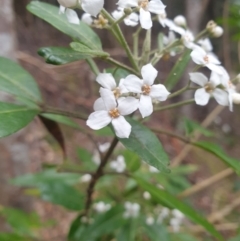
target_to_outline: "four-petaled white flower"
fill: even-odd
[[[196,104],[204,106],[205,105],[209,102],[210,97],[213,96],[218,103],[219,104],[224,106],[228,106],[229,105],[228,96],[227,92],[219,88],[216,87],[221,84],[220,80],[214,71],[211,74],[209,82],[207,78],[207,77],[201,73],[198,72],[194,73],[190,73],[190,80],[195,83],[203,87],[199,89],[195,92],[195,96],[194,96]]]
[[[121,138],[128,138],[131,132],[131,125],[125,120],[124,115],[128,115],[135,111],[138,107],[138,101],[136,98],[132,97],[127,97],[123,99],[121,99],[117,104],[117,102],[113,93],[110,89],[100,88],[100,94],[102,99],[105,106],[105,108],[103,111],[102,106],[88,117],[87,124],[89,127],[95,130],[98,130],[106,126],[111,123],[112,123],[114,129],[117,136]]]
[[[93,205],[94,210],[99,213],[104,213],[111,209],[111,204],[107,204],[102,201],[100,201],[98,202]]]
[[[193,61],[197,64],[201,66],[204,66],[215,72],[219,73],[217,74],[222,74],[222,69],[220,65],[221,64],[219,60],[213,55],[210,53],[208,53],[200,47],[195,47],[193,51],[192,51],[190,55],[191,55]]]
[[[123,82],[123,85],[131,92],[140,94],[139,106],[139,110],[143,118],[150,115],[153,111],[153,108],[152,99],[155,99],[159,101],[165,101],[170,93],[167,90],[164,85],[160,84],[153,85],[154,81],[157,76],[158,72],[152,65],[153,64],[148,64],[144,66],[143,66],[141,70],[141,72],[143,79],[139,79],[138,77],[134,75],[130,75],[125,78]]]
[[[139,10],[140,16],[140,21],[142,28],[146,29],[150,29],[152,26],[152,21],[150,12],[153,13],[157,14],[161,14],[164,13],[164,9],[167,7],[160,1],[162,0],[150,0],[152,1],[146,0],[119,0],[117,4],[122,8],[134,7],[138,7],[141,9]]]

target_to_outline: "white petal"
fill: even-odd
[[[60,5],[59,10],[59,14],[64,14],[66,9],[64,6]]]
[[[208,53],[208,56],[207,54],[209,61],[209,63],[220,65],[221,63],[214,54],[210,53]]]
[[[123,8],[134,7],[138,7],[138,0],[119,0],[117,4],[119,6]]]
[[[94,111],[105,110],[106,110],[106,108],[104,102],[102,98],[98,98],[94,103],[93,107]]]
[[[211,72],[210,81],[214,87],[219,86],[217,85],[221,84],[221,74],[220,76],[217,72],[213,71]]]
[[[216,88],[213,92],[212,94],[215,99],[218,103],[218,104],[223,106],[227,106],[229,105],[228,94],[228,93],[223,90]]]
[[[80,21],[77,14],[74,10],[70,9],[66,9],[66,16],[69,22],[73,24],[80,24]]]
[[[148,4],[148,10],[153,13],[158,14],[164,13],[166,6],[159,0],[151,0]]]
[[[81,5],[83,10],[88,13],[91,14],[91,15],[96,17],[99,12],[103,9],[104,1],[105,0],[82,0],[82,4]]]
[[[192,58],[193,62],[194,62],[199,65],[204,65],[206,64],[204,60],[204,58],[206,55],[206,53],[202,48],[198,47],[196,48],[192,51],[190,55]]]
[[[118,118],[114,118],[112,121],[112,124],[116,134],[119,138],[128,138],[131,132],[131,125],[127,122],[123,116],[119,116]]]
[[[113,18],[117,20],[121,18],[124,14],[123,8],[118,8],[118,9],[112,12],[112,14]]]
[[[189,73],[190,79],[191,81],[201,86],[204,86],[208,81],[207,77],[201,73],[199,72],[195,72],[197,73]]]
[[[152,100],[150,96],[145,95],[141,95],[139,105],[139,110],[143,118],[148,116],[152,114],[153,110]]]
[[[95,130],[98,130],[106,126],[111,122],[111,118],[108,113],[109,112],[105,111],[101,110],[103,111],[98,111],[94,112],[89,116],[87,121],[86,124],[91,128]]]
[[[141,72],[143,79],[143,83],[148,85],[152,85],[153,84],[155,79],[156,79],[158,72],[152,65],[151,63],[148,64],[142,67]]]
[[[120,89],[120,93],[123,94],[124,93],[128,93],[129,92],[125,85],[124,84],[124,79],[122,79],[124,78],[120,79],[118,88]]]
[[[85,23],[89,25],[91,25],[93,21],[93,19],[89,13],[84,13],[81,18],[81,20]]]
[[[133,27],[137,25],[138,25],[139,17],[139,15],[135,13],[132,13],[124,19],[124,23],[128,26],[132,26]]]
[[[58,0],[58,1],[60,5],[65,7],[66,8],[74,8],[77,4],[78,0]]]
[[[100,91],[99,91],[102,98],[105,106],[108,111],[113,109],[116,108],[117,105],[115,97],[112,91],[104,88],[100,88]]]
[[[207,104],[208,103],[210,98],[210,94],[206,92],[204,88],[200,88],[202,89],[198,89],[195,93],[195,96],[194,96],[196,104],[203,106]]]
[[[152,27],[152,23],[151,16],[150,12],[143,10],[145,9],[140,8],[140,19],[141,27],[144,29],[150,29]]]
[[[116,84],[115,80],[112,75],[113,74],[107,73],[101,73],[97,76],[96,80],[101,86],[110,90],[112,90],[116,88]]]
[[[207,67],[211,70],[221,75],[222,75],[222,71],[221,66],[210,63],[205,65],[207,66],[205,67]]]
[[[123,115],[128,115],[132,113],[137,110],[139,104],[139,100],[133,97],[127,97],[122,100],[121,101],[119,104],[118,109],[120,114]]]
[[[129,75],[124,79],[123,84],[128,90],[128,91],[136,93],[141,93],[142,91],[143,80],[139,79],[137,76],[133,75]]]
[[[150,95],[151,97],[160,101],[165,101],[170,93],[170,91],[169,93],[165,86],[161,84],[156,84],[158,85],[153,85],[151,88]]]

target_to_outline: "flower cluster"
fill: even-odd
[[[158,73],[156,69],[151,64],[147,64],[141,68],[142,79],[134,75],[128,75],[125,79],[121,79],[119,85],[117,86],[116,82],[111,74],[103,73],[98,75],[96,81],[102,86],[100,89],[100,97],[94,104],[94,112],[90,115],[87,121],[87,125],[91,128],[95,130],[101,129],[111,123],[117,136],[121,138],[128,138],[131,132],[131,125],[125,120],[124,116],[128,115],[139,109],[140,112],[143,118],[152,114],[153,110],[153,106],[152,102],[156,100],[159,101],[165,101],[170,93],[167,90],[163,84],[153,84],[156,78]]]

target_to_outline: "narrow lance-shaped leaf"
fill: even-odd
[[[94,48],[94,50],[80,43],[74,42],[73,41],[70,45],[72,49],[82,54],[87,55],[90,57],[108,57],[109,55],[109,54],[100,50],[95,50]]]
[[[69,36],[73,39],[80,42],[86,46],[87,46],[92,49],[101,50],[102,48],[100,39],[96,33],[86,24],[82,22],[78,25],[70,23],[69,23],[65,14],[59,14],[59,8],[50,4],[49,4],[42,2],[36,1],[32,1],[27,7],[28,11],[49,23],[57,29]]]
[[[130,118],[127,119],[130,124],[131,124],[132,128],[129,138],[122,138],[124,139],[119,138],[119,139],[125,147],[131,151],[135,152],[137,154],[141,157],[143,161],[147,162],[149,165],[153,166],[159,170],[163,172],[169,172],[168,166],[169,162],[169,158],[155,134],[149,130],[149,129],[138,122]]]
[[[47,63],[55,65],[60,65],[69,63],[80,60],[87,59],[89,58],[89,54],[86,54],[78,52],[70,48],[64,47],[43,47],[38,50],[38,54],[44,58],[46,62]]]
[[[186,50],[183,54],[178,60],[172,69],[165,82],[165,85],[168,90],[171,90],[177,83],[183,74],[185,69],[187,66],[190,60],[190,54],[191,50]]]
[[[35,116],[39,113],[39,109],[31,109],[27,107],[23,106],[20,106],[8,103],[0,102],[0,137],[8,136],[9,135],[16,132],[24,127],[32,121]]]
[[[40,102],[41,100],[41,95],[37,85],[33,77],[25,70],[18,64],[14,62],[13,61],[3,57],[0,57],[0,90],[11,94],[17,96],[36,102]]]
[[[238,175],[240,175],[240,163],[238,159],[235,159],[226,155],[222,149],[221,147],[214,143],[202,141],[200,142],[198,142],[194,143],[194,145],[207,151],[211,153],[222,160],[223,162],[235,170]]]
[[[150,184],[141,178],[136,176],[134,176],[134,178],[142,188],[150,193],[153,199],[171,208],[173,208],[177,209],[187,216],[190,219],[198,224],[202,226],[210,233],[220,241],[224,241],[220,233],[216,230],[212,224],[211,224],[203,217],[192,208],[186,204],[182,201],[179,200],[174,196],[164,190],[158,188],[151,184]]]

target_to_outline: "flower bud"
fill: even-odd
[[[59,4],[64,7],[69,8],[73,8],[77,6],[79,1],[77,0],[58,0]]]
[[[217,24],[212,20],[208,22],[206,28],[210,34],[211,33],[212,33],[217,26]]]
[[[217,26],[217,28],[216,26],[214,30],[213,28],[212,35],[212,36],[216,38],[222,36],[223,32],[224,32],[223,28],[219,26]]]
[[[126,15],[130,15],[132,13],[132,9],[130,8],[124,8],[124,12]]]
[[[186,20],[184,16],[180,15],[176,16],[174,19],[174,23],[179,26],[184,27],[186,27]]]
[[[233,93],[232,96],[233,103],[238,104],[240,104],[240,93]]]

